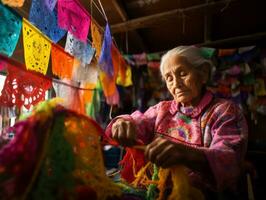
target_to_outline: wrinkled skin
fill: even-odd
[[[208,72],[204,70],[204,66],[201,71],[196,69],[189,63],[185,57],[179,56],[171,56],[166,62],[162,71],[162,75],[166,83],[168,89],[175,101],[180,102],[184,106],[194,106],[198,104],[202,96],[201,92],[203,85],[207,82],[208,76]],[[198,170],[206,165],[207,162],[203,152],[180,143],[175,143],[166,139],[161,137],[157,137],[149,144],[145,147],[145,158],[161,167],[166,168],[179,164],[183,164],[191,168]],[[136,142],[136,128],[133,122],[119,118],[112,126],[112,138],[116,140],[121,146],[133,146]]]

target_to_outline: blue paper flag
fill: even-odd
[[[66,33],[66,31],[60,28],[59,27],[57,21],[57,8],[52,11],[47,6],[46,2],[42,0],[32,0],[32,2],[29,17],[29,21],[34,25],[37,27],[54,42],[57,43]]]
[[[57,0],[45,0],[45,3],[47,7],[50,11],[54,11],[52,10],[54,9],[57,2]]]
[[[101,52],[98,63],[101,69],[105,72],[110,76],[113,76],[113,66],[111,52],[112,39],[110,31],[109,25],[107,22],[105,30],[104,39]]]
[[[15,13],[10,10],[7,7],[0,3],[0,53],[4,54],[10,57],[13,53],[16,47],[20,34],[22,23],[22,18]]]
[[[74,35],[69,32],[68,33],[65,47],[65,51],[72,55],[73,56],[79,59],[82,63],[86,64],[90,64],[93,57],[95,53],[95,48],[91,48],[93,47],[89,44],[85,44],[76,38],[75,39]]]

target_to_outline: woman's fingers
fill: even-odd
[[[127,146],[131,146],[135,144],[136,136],[135,126],[132,122],[123,120],[124,119],[118,119],[112,126],[112,138],[115,140],[121,145]]]
[[[178,144],[176,144],[168,140],[161,138],[156,138],[151,144],[147,145],[147,147],[145,153],[146,158],[157,165],[166,168],[166,167],[170,167],[172,166],[180,163],[182,158],[183,157],[181,152],[179,152]]]

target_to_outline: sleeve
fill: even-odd
[[[107,137],[108,141],[110,141],[111,135],[112,126],[115,121],[120,118],[122,118],[128,120],[132,122],[136,125],[136,129],[137,139],[139,144],[145,144],[149,143],[152,139],[154,135],[154,128],[156,120],[156,119],[160,105],[160,103],[156,105],[149,108],[145,113],[141,113],[140,111],[136,111],[134,112],[130,115],[122,115],[118,116],[111,121],[108,125],[105,131],[105,137]],[[111,141],[111,144],[117,144],[113,141]]]
[[[214,110],[215,118],[216,119],[211,128],[212,136],[212,140],[211,144],[209,148],[204,148],[204,152],[206,156],[215,179],[216,183],[216,187],[219,191],[227,187],[232,188],[236,183],[240,175],[243,162],[246,151],[247,143],[248,130],[246,121],[241,111],[237,106],[230,102],[220,105]]]

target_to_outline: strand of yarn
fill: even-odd
[[[153,183],[151,184],[150,184],[147,191],[146,198],[148,200],[153,200],[155,199],[157,194],[156,192],[157,184]],[[158,177],[159,169],[154,163],[153,166],[153,170],[152,181],[158,181],[159,177],[159,175]]]

